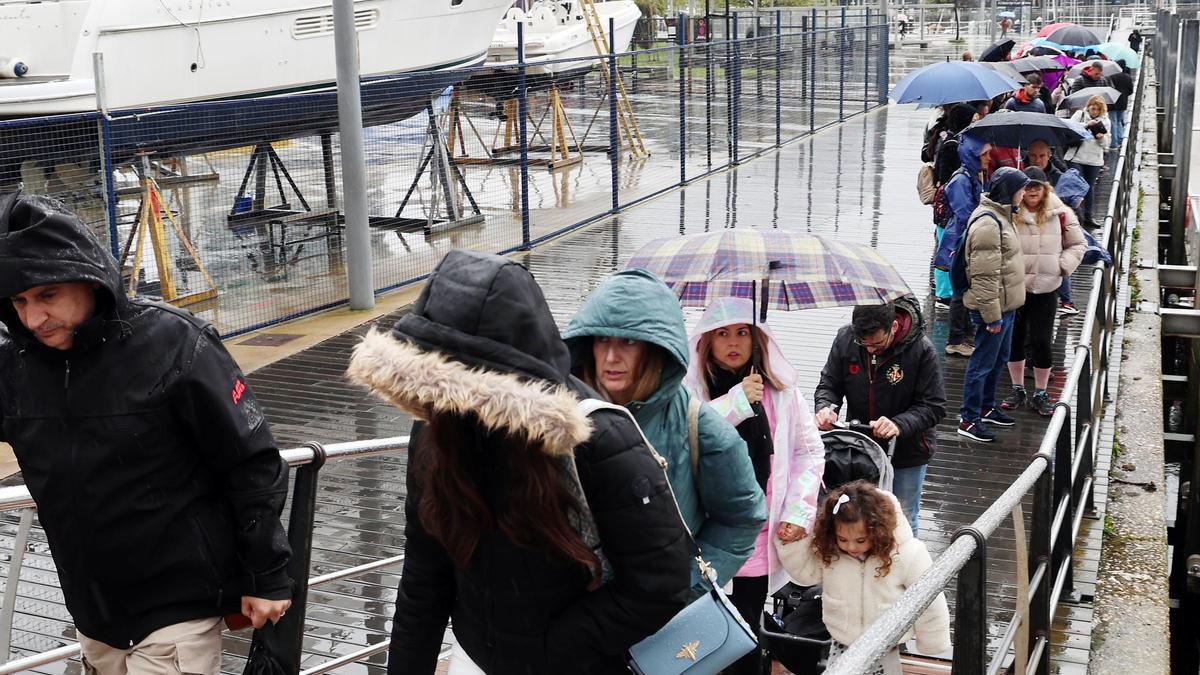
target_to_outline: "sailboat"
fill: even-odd
[[[536,0],[526,9],[511,7],[497,27],[488,50],[488,64],[497,68],[514,68],[517,61],[517,25],[523,23],[527,71],[528,75],[550,75],[562,79],[586,72],[596,64],[597,51],[588,27],[586,5],[594,5],[599,23],[597,37],[606,42],[611,18],[614,25],[614,52],[621,53],[628,51],[641,12],[633,0],[612,0],[592,3],[579,0]]]

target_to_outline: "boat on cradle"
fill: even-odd
[[[108,109],[138,108],[330,89],[336,80],[331,0],[256,0],[249,2],[213,0],[0,0],[0,119],[97,110],[92,54],[103,54],[103,101]],[[355,22],[359,37],[360,73],[365,78],[403,74],[443,72],[484,63],[491,34],[512,0],[362,0],[355,3]]]
[[[578,0],[536,0],[527,11],[517,7],[510,8],[497,27],[488,50],[488,64],[498,69],[515,69],[517,62],[517,25],[523,22],[527,75],[547,75],[559,79],[574,77],[586,72],[598,63],[596,46],[588,28],[587,5],[594,5],[599,21],[597,37],[606,42],[611,18],[615,27],[614,50],[618,54],[628,50],[641,12],[633,0],[613,0],[591,3]],[[564,59],[583,59],[570,61]]]

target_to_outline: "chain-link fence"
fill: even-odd
[[[364,79],[362,85],[366,178],[375,287],[381,291],[422,279],[449,248],[463,247],[499,253],[522,249],[887,102],[887,23],[866,9],[824,8],[675,21],[674,39],[611,56],[602,40],[585,39],[562,59]],[[160,296],[208,319],[229,336],[346,302],[347,293],[342,184],[336,91],[331,90],[144,109],[0,121],[0,191],[14,188],[58,198],[85,220],[119,260],[130,292]]]

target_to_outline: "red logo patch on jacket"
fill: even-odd
[[[231,394],[232,400],[235,406],[239,403],[246,390],[246,386],[240,378],[235,380]]]
[[[860,366],[856,363],[850,363],[848,366],[848,371],[850,375],[857,375],[860,371]]]

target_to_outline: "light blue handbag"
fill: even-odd
[[[631,647],[628,653],[628,665],[636,675],[715,675],[758,647],[754,630],[746,623],[718,585],[716,572],[701,556],[699,547],[688,529],[688,535],[702,578],[711,588],[706,594],[692,602],[656,633]],[[585,399],[578,406],[586,416],[599,409],[610,409],[624,414],[638,424],[626,408],[594,399]],[[643,434],[644,441],[666,473],[666,461],[658,455]],[[590,511],[585,503],[586,521],[591,521]],[[577,475],[572,462],[570,468],[576,482]],[[687,531],[686,522],[680,512],[680,519]]]
[[[629,649],[629,666],[636,675],[715,675],[758,647],[754,632],[728,600],[716,582],[715,573],[710,566],[698,557],[702,574],[712,587],[710,591],[694,601],[656,633]]]

